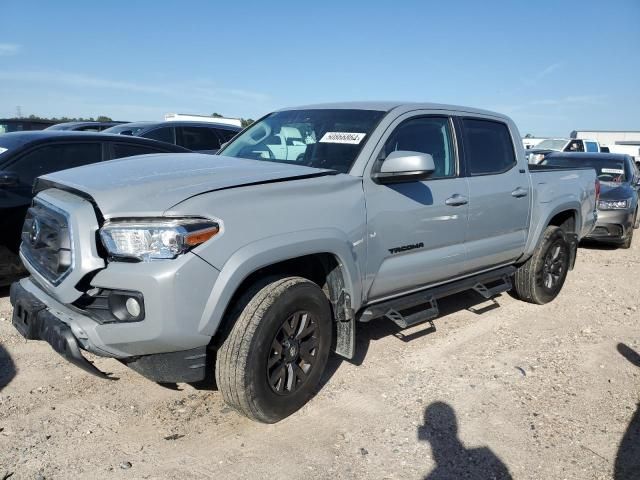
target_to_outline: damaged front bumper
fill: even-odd
[[[49,311],[46,305],[16,282],[11,285],[10,298],[13,309],[12,323],[22,336],[30,340],[43,340],[50,344],[54,350],[70,362],[87,372],[102,378],[110,378],[108,374],[100,370],[82,355],[79,344],[70,327]]]
[[[19,333],[28,340],[39,340],[47,342],[59,354],[68,361],[85,371],[101,378],[115,380],[116,378],[98,368],[81,353],[86,347],[73,331],[71,325],[62,320],[58,313],[25,288],[19,281],[11,284],[10,299],[13,309],[12,323]],[[161,383],[196,382],[203,380],[206,375],[207,345],[181,351],[115,358],[127,366],[149,379]],[[110,356],[104,352],[93,351],[99,355]]]

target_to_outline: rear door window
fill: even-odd
[[[496,121],[480,119],[462,118],[465,157],[468,171],[470,175],[486,175],[503,173],[514,167],[517,164],[510,132],[506,124]]]
[[[44,146],[38,147],[20,158],[7,169],[17,174],[19,179],[19,184],[31,186],[36,178],[42,175],[53,172],[99,162],[102,160],[102,144],[98,142],[94,143],[62,144]]]
[[[172,127],[161,127],[142,134],[142,137],[169,143],[175,144],[176,142],[175,129]]]
[[[161,150],[143,145],[139,145],[119,143],[112,144],[113,154],[113,159],[148,154],[162,153],[166,153],[166,151]]]
[[[596,142],[592,142],[586,141],[583,143],[585,144],[586,152],[599,152],[598,145]]]
[[[221,142],[215,130],[211,128],[201,127],[180,127],[181,135],[179,144],[186,148],[194,151],[211,150],[216,150],[220,149]]]

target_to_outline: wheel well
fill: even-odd
[[[263,278],[270,276],[297,276],[305,278],[317,284],[323,291],[330,302],[334,320],[338,321],[352,318],[353,314],[351,307],[351,298],[346,286],[346,281],[340,260],[333,253],[316,253],[286,260],[258,269],[245,278],[236,290],[231,300],[227,306],[219,330],[223,334],[214,336],[223,338],[216,338],[213,344],[219,344],[224,338],[232,325],[226,324],[228,320],[228,313],[247,289],[256,282]]]
[[[556,226],[560,227],[564,231],[570,233],[576,233],[576,212],[573,210],[567,210],[557,214],[550,220],[549,225],[552,226]]]

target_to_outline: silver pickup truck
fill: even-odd
[[[193,154],[147,155],[67,170],[41,177],[36,184],[37,195],[27,215],[22,234],[21,257],[32,276],[12,285],[13,324],[26,338],[47,341],[68,360],[96,375],[109,377],[83,356],[83,350],[116,359],[157,382],[197,382],[214,368],[217,385],[227,403],[251,419],[275,423],[303,406],[316,390],[331,350],[349,359],[354,355],[355,323],[385,318],[405,328],[438,316],[438,299],[471,288],[487,299],[511,289],[524,301],[541,304],[555,299],[575,261],[578,241],[594,229],[598,181],[593,169],[529,169],[515,124],[503,115],[475,109],[435,104],[341,103],[287,109],[271,113],[238,135],[216,156]]]

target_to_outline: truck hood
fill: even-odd
[[[297,165],[210,155],[185,153],[181,154],[158,154],[130,157],[66,170],[46,175],[38,179],[35,186],[36,192],[49,188],[60,188],[91,197],[105,218],[149,216],[159,215],[170,208],[192,197],[203,193],[230,188],[333,174],[334,171],[314,168]]]

